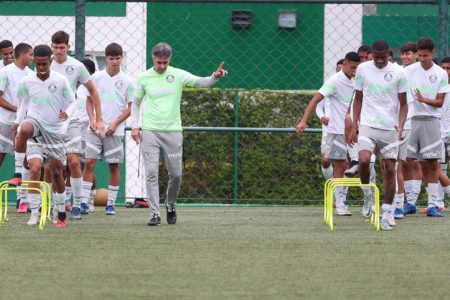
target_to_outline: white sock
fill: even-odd
[[[65,192],[66,197],[65,202],[69,204],[70,202],[71,204],[71,202],[73,191],[71,186],[66,186],[65,188],[66,194]]]
[[[62,193],[54,193],[55,199],[55,203],[57,204],[58,212],[65,212],[65,200],[66,198],[65,191]]]
[[[420,193],[421,184],[421,180],[406,180],[408,181],[404,181],[404,186],[406,197],[407,202],[410,204],[415,205]]]
[[[437,196],[438,192],[438,184],[436,183],[429,183],[426,189],[428,196],[428,208],[432,207],[436,207]]]
[[[117,195],[119,190],[119,186],[114,186],[108,185],[108,201],[107,205],[110,206],[114,206],[116,201]]]
[[[95,189],[91,190],[91,191],[89,199],[89,206],[92,206],[93,207],[95,203],[96,189]]]
[[[25,153],[21,153],[15,152],[15,173],[19,173],[19,175],[22,171],[23,163],[25,157]]]
[[[404,205],[404,193],[400,194],[396,194],[394,199],[395,203],[395,208],[402,209]]]
[[[89,203],[89,199],[91,194],[91,189],[93,184],[92,182],[84,181],[82,183],[82,197],[81,202],[85,204],[87,204]]]
[[[372,194],[372,188],[367,186],[362,186],[361,188],[364,194],[364,196],[367,196]]]
[[[442,186],[439,181],[438,184],[437,193],[436,206],[437,207],[443,207],[444,205],[444,200],[445,196],[444,191]]]
[[[40,204],[41,202],[41,198],[40,194],[28,193],[28,201],[26,202],[30,203],[31,214],[32,213],[39,213]]]
[[[344,198],[343,200],[342,193],[342,187],[336,187],[333,192],[334,195],[336,208],[340,208],[345,207]]]
[[[327,180],[333,177],[334,169],[333,171],[333,167],[330,163],[330,166],[328,168],[324,168],[323,166],[321,167],[322,173],[325,179]]]
[[[73,203],[74,207],[76,207],[80,208],[81,204],[82,192],[82,185],[83,181],[82,177],[76,178],[70,177],[70,182],[72,187],[73,195]]]
[[[28,191],[26,190],[20,190],[19,192],[21,203],[28,203],[27,194],[28,196]],[[29,180],[29,170],[22,166],[21,175],[22,173],[22,180],[24,181]]]
[[[442,188],[443,192],[449,197],[450,197],[450,185],[447,186]]]
[[[372,183],[376,183],[376,175],[375,166],[375,162],[370,162],[370,182]]]
[[[382,210],[383,214],[382,215],[382,219],[387,220],[388,220],[391,214],[392,209],[392,205],[391,204],[387,204],[383,203],[382,206]]]
[[[398,169],[398,162],[395,162],[395,184],[396,182],[395,189],[395,193],[398,194],[398,173],[397,175]],[[394,200],[395,202],[395,197]]]

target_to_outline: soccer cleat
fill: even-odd
[[[443,215],[439,212],[437,208],[433,206],[433,207],[428,208],[427,212],[427,216],[430,217],[443,217]]]
[[[393,215],[391,214],[388,219],[388,222],[391,227],[395,227],[396,225],[395,219]]]
[[[381,230],[386,231],[391,231],[393,229],[389,223],[389,220],[385,219],[381,219],[380,224]]]
[[[22,175],[19,173],[15,173],[13,177],[8,181],[8,185],[13,186],[20,186],[22,182]]]
[[[128,208],[134,208],[134,203],[129,201],[126,201],[125,203],[125,207]]]
[[[363,205],[362,212],[361,212],[364,218],[370,218],[370,217],[373,212],[374,211],[372,207],[373,203],[373,197],[372,193],[369,194],[364,196],[363,201]]]
[[[351,216],[351,212],[347,209],[349,208],[343,207],[337,207],[335,211],[335,214],[338,216]]]
[[[89,213],[89,205],[86,203],[81,203],[81,208],[80,213],[85,215]]]
[[[27,225],[34,226],[32,225],[37,225],[39,222],[39,213],[31,213],[30,218],[27,223]]]
[[[67,203],[66,202],[65,207],[66,212],[71,212],[72,210],[72,204],[71,203]]]
[[[66,212],[58,212],[57,216],[56,227],[60,228],[65,227],[66,227],[67,223],[66,218]]]
[[[28,203],[24,202],[21,202],[19,205],[17,212],[20,213],[27,213],[28,211]]]
[[[147,224],[149,226],[159,226],[161,223],[161,219],[159,215],[155,214],[154,213],[152,217]]]
[[[175,205],[170,206],[166,207],[167,215],[167,220],[168,224],[176,224],[177,219],[176,208],[175,210]],[[350,214],[351,216],[351,213]]]
[[[397,219],[403,219],[405,216],[402,209],[400,208],[396,208],[394,212],[394,218]]]
[[[59,219],[58,219],[56,223],[56,227],[58,228],[62,228],[66,227],[66,222]]]
[[[416,206],[412,204],[408,203],[404,206],[403,211],[404,215],[413,214],[415,214],[417,210]]]
[[[107,205],[105,209],[106,215],[114,215],[116,214],[115,209],[115,207],[111,205]]]
[[[73,207],[70,218],[72,220],[81,220],[81,209],[77,207]]]
[[[344,174],[349,177],[353,177],[358,174],[359,170],[359,166],[360,165],[356,164],[349,168],[350,169],[345,170]]]

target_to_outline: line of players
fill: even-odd
[[[115,215],[115,203],[120,183],[119,163],[124,160],[123,140],[125,128],[125,120],[130,116],[133,87],[133,80],[120,69],[124,51],[120,45],[111,42],[105,49],[106,69],[91,75],[95,70],[95,64],[88,60],[80,62],[68,55],[69,45],[69,35],[63,31],[58,31],[51,37],[51,46],[39,45],[33,48],[25,43],[19,43],[14,49],[11,41],[0,41],[0,54],[3,58],[0,73],[0,165],[7,154],[15,154],[15,175],[8,183],[19,186],[23,180],[45,180],[52,183],[53,199],[53,216],[57,227],[65,227],[67,223],[66,216],[66,200],[73,196],[71,219],[78,220],[92,209],[89,205],[95,195],[93,171],[97,160],[102,159],[109,164],[110,177],[108,191],[107,215]],[[40,195],[33,191],[17,193],[20,200],[18,212],[26,212],[30,208],[31,214],[27,225],[36,225],[39,219]],[[28,68],[34,61],[36,72]],[[64,178],[63,169],[67,180],[67,188]],[[39,187],[30,183],[29,187]]]
[[[391,230],[396,224],[395,219],[402,219],[405,215],[417,213],[416,202],[420,193],[422,179],[425,183],[428,199],[428,206],[423,212],[430,217],[442,217],[441,211],[445,209],[443,199],[445,194],[450,195],[450,181],[446,174],[450,142],[450,102],[447,98],[448,81],[450,70],[450,58],[444,58],[439,66],[433,60],[434,43],[431,39],[425,38],[413,43],[407,43],[400,48],[403,67],[394,63],[388,44],[382,40],[377,41],[371,46],[361,46],[357,52],[347,53],[344,60],[337,63],[337,73],[327,80],[310,102],[300,122],[296,127],[297,133],[302,133],[312,112],[319,106],[317,110],[319,118],[326,127],[322,145],[322,170],[325,178],[351,176],[359,172],[362,183],[375,182],[374,154],[380,157],[385,191],[381,224],[382,230]],[[334,195],[337,215],[345,216],[351,214],[346,205],[346,188],[337,188]],[[373,210],[373,191],[369,188],[363,188],[364,195],[363,216],[369,218]],[[351,159],[350,163],[346,162],[348,154]],[[334,169],[329,162],[334,161]]]

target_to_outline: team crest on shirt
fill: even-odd
[[[386,82],[387,80],[388,82],[392,80],[393,77],[392,74],[388,73],[389,74],[385,74],[384,78]]]
[[[166,81],[169,83],[173,83],[175,80],[174,76],[173,75],[169,75],[166,77]]]
[[[122,89],[124,85],[124,84],[123,80],[119,80],[115,83],[115,87],[118,89]]]
[[[66,70],[66,74],[71,75],[69,74],[73,74],[74,70],[75,69],[71,66],[67,66],[65,72]]]
[[[57,90],[57,88],[55,84],[51,84],[50,86],[49,84],[48,91],[51,93],[55,93]]]
[[[435,75],[430,75],[429,77],[429,81],[432,83],[436,82],[437,78],[437,76]]]

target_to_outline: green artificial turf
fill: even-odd
[[[148,210],[119,208],[116,216],[105,216],[101,208],[77,222],[69,222],[68,228],[58,229],[51,223],[42,231],[24,224],[29,217],[10,212],[9,221],[0,227],[0,273],[1,282],[0,299],[252,299],[446,299],[448,292],[447,285],[450,278],[450,215],[437,219],[428,218],[423,215],[415,215],[399,221],[396,229],[391,232],[377,232],[357,214],[358,208],[352,208],[354,217],[335,217],[335,233],[330,233],[322,220],[322,209],[318,207],[179,207],[178,212],[179,219],[177,225],[167,225],[164,211],[161,227],[147,227]]]

